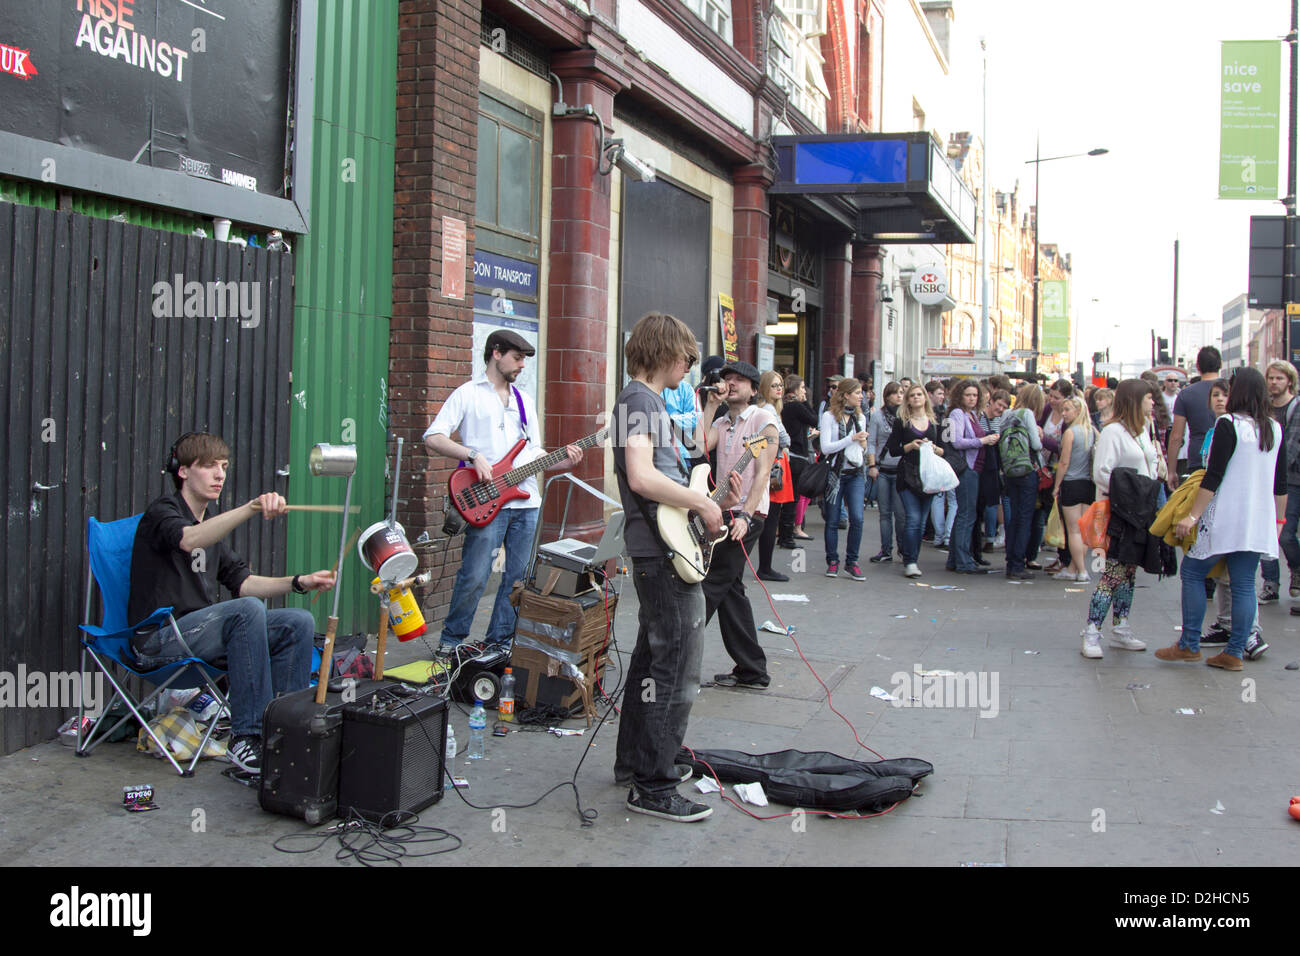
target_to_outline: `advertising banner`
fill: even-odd
[[[1221,93],[1221,134],[1219,168],[1219,199],[1278,199],[1281,80],[1281,41],[1224,41],[1221,45],[1220,89]]]
[[[284,197],[288,104],[294,66],[291,54],[292,0],[4,0],[0,8],[0,131],[150,167],[173,171],[270,196]],[[55,171],[47,169],[47,181],[58,181]]]
[[[738,333],[735,320],[735,310],[733,297],[724,293],[719,293],[718,298],[722,348],[725,361],[729,364],[738,360]]]
[[[1060,353],[1069,351],[1069,317],[1068,280],[1048,280],[1041,283],[1042,291],[1041,313],[1042,321],[1040,344],[1040,353]]]

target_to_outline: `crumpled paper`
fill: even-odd
[[[759,782],[744,784],[736,784],[732,786],[743,802],[763,807],[768,806],[768,800]]]

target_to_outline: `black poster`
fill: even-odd
[[[0,5],[0,130],[165,170],[171,170],[272,196],[284,197],[286,116],[291,79],[291,0],[1,0]]]

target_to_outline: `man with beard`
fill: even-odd
[[[477,471],[480,480],[491,479],[494,464],[504,458],[519,439],[526,438],[528,443],[513,463],[518,467],[547,454],[542,447],[535,403],[512,385],[536,350],[516,333],[501,328],[490,333],[484,348],[485,373],[455,389],[423,436],[429,452],[466,462]],[[461,561],[438,650],[439,656],[448,656],[467,637],[492,568],[497,548],[505,548],[502,578],[486,633],[487,644],[506,644],[514,635],[517,612],[508,600],[515,581],[521,579],[530,554],[540,503],[536,476],[531,476],[518,486],[529,497],[510,500],[485,527],[467,526]],[[567,446],[570,467],[582,462],[583,450],[574,444]],[[460,441],[452,441],[451,433],[459,431]]]

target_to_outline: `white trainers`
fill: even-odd
[[[1089,623],[1082,633],[1081,655],[1089,659],[1102,659],[1104,655],[1101,645],[1101,632],[1096,625]]]
[[[994,541],[994,549],[1005,549],[1005,535],[1003,532],[999,532]]]
[[[1078,574],[1075,580],[1079,583],[1091,583],[1091,579],[1088,573],[1085,571]]]
[[[1052,575],[1053,579],[1057,580],[1074,582],[1078,579],[1075,573],[1067,569],[1063,569]]]
[[[1112,635],[1109,643],[1113,647],[1121,649],[1136,651],[1142,651],[1146,649],[1146,643],[1133,637],[1127,618],[1122,618],[1120,622],[1112,626]]]
[[[922,573],[918,566],[914,563],[910,563],[905,566],[904,572],[904,576],[911,578],[922,576]]]

